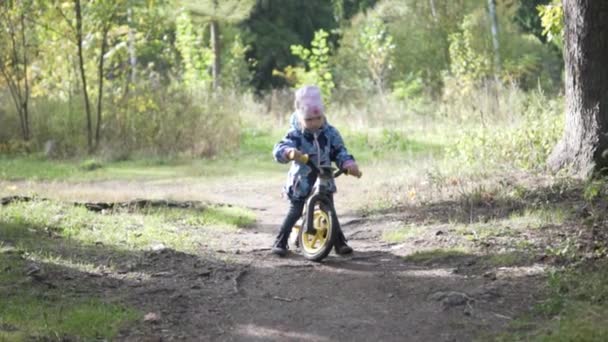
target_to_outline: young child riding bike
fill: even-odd
[[[295,110],[291,118],[291,126],[285,137],[274,146],[273,153],[275,160],[280,163],[287,163],[292,161],[284,191],[290,201],[290,208],[281,226],[271,252],[284,257],[287,253],[289,236],[294,225],[302,215],[303,209],[306,203],[306,199],[312,191],[318,175],[307,165],[302,156],[307,154],[317,166],[328,166],[334,161],[340,169],[346,170],[348,174],[360,177],[360,172],[353,156],[348,153],[341,136],[336,128],[328,124],[325,115],[320,89],[315,86],[304,86],[296,91],[294,104]],[[338,219],[334,213],[332,220],[337,229],[337,238],[334,245],[336,253],[341,255],[352,253],[352,248],[346,244],[346,240],[339,225]],[[331,194],[336,191],[336,184],[332,181],[330,189]]]

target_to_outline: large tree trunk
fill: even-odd
[[[87,137],[88,149],[89,153],[93,153],[93,143],[92,120],[91,116],[90,103],[88,95],[86,77],[84,66],[83,47],[82,22],[81,5],[80,0],[75,0],[76,28],[77,41],[79,62],[79,67],[81,76],[85,106],[86,115],[87,123]]]
[[[210,28],[211,42],[213,54],[212,76],[213,80],[213,89],[217,89],[220,84],[220,69],[221,65],[220,60],[220,40],[219,35],[220,35],[218,22],[216,20],[212,20],[210,24]]]
[[[568,167],[575,175],[590,176],[593,172],[602,170],[608,166],[608,96],[608,66],[606,59],[608,52],[608,0],[563,0],[565,23],[565,51],[564,55],[566,74],[565,82],[566,92],[566,122],[564,135],[553,151],[548,161],[549,167],[555,171]]]

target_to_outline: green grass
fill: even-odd
[[[387,242],[396,243],[403,242],[413,237],[420,236],[425,230],[430,228],[425,226],[416,224],[411,224],[406,226],[394,229],[383,231],[382,239]]]
[[[352,152],[358,160],[365,162],[371,162],[380,159],[405,159],[411,162],[421,156],[427,155],[437,157],[443,156],[444,146],[442,142],[427,134],[416,133],[408,134],[402,130],[390,129],[383,129],[381,130],[370,130],[366,132],[351,132],[347,131],[343,132],[343,137],[346,145],[350,152]]]
[[[503,341],[558,341],[567,342],[590,341],[606,341],[608,337],[608,260],[600,260],[586,265],[556,270],[550,273],[548,279],[548,292],[544,301],[539,304],[532,315],[518,319],[512,326],[513,333],[507,333],[497,337],[496,340]]]
[[[452,259],[458,259],[464,257],[470,256],[471,252],[467,249],[462,247],[455,247],[453,248],[448,248],[444,249],[440,248],[431,250],[423,251],[418,251],[412,254],[405,256],[404,259],[406,261],[429,264],[434,263],[446,262]]]
[[[547,207],[535,209],[533,208],[524,210],[523,213],[514,213],[509,218],[508,224],[517,227],[525,227],[534,229],[538,229],[550,226],[560,226],[566,221],[570,214],[567,210],[558,207],[550,208]]]
[[[265,156],[257,155],[233,154],[214,159],[179,159],[166,161],[153,159],[146,159],[110,162],[102,162],[94,160],[48,160],[39,156],[13,157],[0,156],[0,179],[9,180],[67,180],[76,181],[132,179],[148,180],[173,178],[213,178],[229,176],[248,176],[257,177],[261,174],[285,172],[285,168],[272,160],[271,152],[269,150]]]
[[[235,207],[208,207],[200,209],[146,209],[133,212],[117,211],[109,215],[102,215],[89,211],[85,208],[49,201],[33,201],[16,203],[3,207],[0,213],[0,233],[9,240],[13,235],[21,239],[24,232],[19,230],[25,227],[36,230],[46,230],[65,238],[76,240],[83,244],[93,245],[98,243],[124,250],[145,249],[155,244],[161,243],[168,247],[183,251],[194,251],[199,245],[213,243],[214,239],[221,239],[220,232],[231,231],[251,225],[255,219],[254,214],[246,209]]]
[[[546,227],[563,225],[569,216],[569,212],[562,208],[556,207],[554,208],[544,208],[534,209],[530,208],[520,211],[512,213],[508,218],[500,219],[494,219],[488,222],[480,222],[469,224],[463,224],[455,226],[455,232],[465,237],[470,240],[481,240],[493,237],[501,237],[516,236],[518,233],[527,229],[540,229]]]
[[[239,151],[222,154],[209,159],[191,158],[176,158],[165,159],[156,157],[119,161],[104,161],[101,157],[61,160],[50,160],[41,155],[17,156],[0,156],[0,179],[9,180],[68,180],[79,181],[121,179],[156,179],[185,177],[206,178],[234,176],[249,176],[258,177],[262,175],[285,173],[286,167],[275,162],[272,155],[272,149],[287,131],[287,127],[283,130],[279,129],[261,130],[251,128],[242,130]],[[444,144],[436,140],[436,136],[429,136],[421,132],[410,135],[400,130],[390,129],[372,130],[366,133],[344,130],[342,134],[350,153],[363,163],[369,163],[381,160],[405,160],[409,163],[413,162],[417,156],[426,155],[439,156],[443,154]]]
[[[226,233],[251,225],[256,218],[252,212],[244,208],[216,206],[187,209],[149,208],[132,211],[123,209],[103,214],[91,212],[82,207],[50,201],[16,202],[0,208],[0,299],[0,341],[26,340],[34,336],[38,338],[60,339],[67,337],[83,340],[102,339],[112,339],[121,327],[142,316],[136,310],[97,298],[83,298],[81,294],[70,289],[49,289],[43,284],[29,279],[25,274],[29,263],[36,263],[48,271],[66,269],[87,273],[105,269],[114,270],[117,262],[140,258],[140,251],[159,243],[176,250],[194,252],[203,244],[209,245],[224,238]]]
[[[142,315],[137,310],[118,304],[105,301],[99,298],[85,297],[68,289],[50,288],[30,280],[25,276],[26,260],[14,253],[0,253],[0,264],[2,268],[2,276],[0,282],[0,341],[47,340],[61,340],[65,338],[84,340],[101,339],[111,339],[116,336],[120,328],[138,319]]]

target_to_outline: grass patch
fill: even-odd
[[[518,266],[524,264],[529,260],[528,256],[519,252],[496,254],[489,255],[487,259],[484,259],[484,263],[488,265],[494,267],[511,267]]]
[[[459,225],[455,228],[455,232],[470,240],[475,241],[481,240],[493,237],[506,237],[510,236],[515,237],[518,233],[527,229],[540,229],[546,227],[563,225],[569,216],[569,212],[561,207],[551,208],[526,209],[522,212],[514,212],[505,219],[494,219],[488,222],[481,222],[463,225]]]
[[[552,208],[525,209],[523,213],[513,213],[509,218],[508,224],[515,227],[522,228],[527,228],[538,229],[549,226],[558,226],[564,223],[570,215],[568,211],[562,208],[556,207]]]
[[[213,243],[213,239],[221,237],[215,232],[235,230],[254,223],[255,217],[251,211],[236,207],[210,207],[203,210],[187,209],[148,209],[132,213],[116,211],[110,215],[91,212],[85,208],[49,201],[33,201],[16,203],[3,207],[0,213],[0,232],[8,239],[14,238],[24,243],[28,242],[24,235],[31,231],[35,234],[53,234],[66,239],[72,239],[87,245],[101,244],[123,250],[139,250],[148,248],[152,245],[161,243],[170,248],[182,251],[193,251],[200,245]],[[32,241],[31,247],[35,247],[36,242]]]
[[[5,180],[20,179],[30,179],[34,180],[41,179],[60,179],[70,177],[79,172],[78,164],[67,161],[49,161],[43,158],[35,156],[19,157],[10,157],[0,155],[0,178]]]
[[[608,337],[608,261],[604,259],[593,263],[572,268],[568,268],[550,272],[548,279],[548,292],[545,300],[538,305],[534,311],[536,315],[522,318],[513,324],[513,328],[516,332],[501,335],[495,340],[504,341],[566,341],[570,342],[587,341],[606,341]]]
[[[409,134],[401,130],[389,129],[385,129],[379,130],[369,130],[365,132],[357,131],[350,132],[346,130],[343,135],[347,148],[354,154],[358,160],[368,162],[376,160],[380,158],[389,159],[397,158],[402,160],[405,156],[409,159],[414,159],[419,156],[426,155],[437,157],[442,156],[445,146],[437,142],[437,140],[427,134]]]
[[[382,239],[387,242],[396,243],[403,242],[413,237],[419,236],[429,227],[413,224],[411,224],[400,228],[388,230],[383,232]]]
[[[207,226],[213,229],[234,230],[238,228],[245,228],[255,223],[255,215],[253,211],[244,208],[228,206],[211,206],[197,209],[170,209],[166,208],[146,209],[140,212],[146,215],[160,219],[169,224],[172,222],[177,222],[191,226]]]
[[[25,276],[26,260],[14,253],[0,253],[0,265],[2,265],[2,276],[0,282],[0,340],[4,341],[43,340],[54,340],[73,339],[84,340],[103,339],[107,340],[115,337],[120,328],[138,319],[142,315],[138,311],[119,304],[106,302],[98,298],[84,297],[67,289],[54,289],[31,281]]]
[[[418,251],[414,253],[404,257],[405,261],[428,264],[448,262],[452,259],[460,259],[471,256],[471,252],[464,248],[460,247],[444,249],[436,249],[424,251]]]
[[[0,178],[6,180],[68,180],[81,181],[117,179],[153,179],[193,177],[258,176],[262,175],[286,173],[286,166],[278,164],[273,160],[272,149],[288,130],[284,129],[261,130],[252,128],[243,130],[240,140],[240,147],[238,151],[207,159],[178,158],[164,159],[156,157],[114,161],[95,158],[60,160],[50,160],[39,154],[24,156],[0,156]],[[342,132],[348,149],[361,162],[372,162],[380,159],[399,160],[408,155],[407,161],[419,155],[442,155],[443,145],[435,143],[432,137],[420,134],[414,137],[392,128],[382,130],[374,130],[364,133],[346,131]]]

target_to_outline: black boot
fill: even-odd
[[[271,248],[272,253],[282,257],[286,256],[288,249],[287,243],[287,239],[285,237],[284,239],[282,235],[279,235],[279,236],[273,245],[272,250]]]
[[[353,253],[353,249],[349,246],[346,243],[346,239],[341,230],[340,231],[339,229],[337,238],[335,244],[334,242],[334,246],[336,254],[341,255],[345,255]]]

